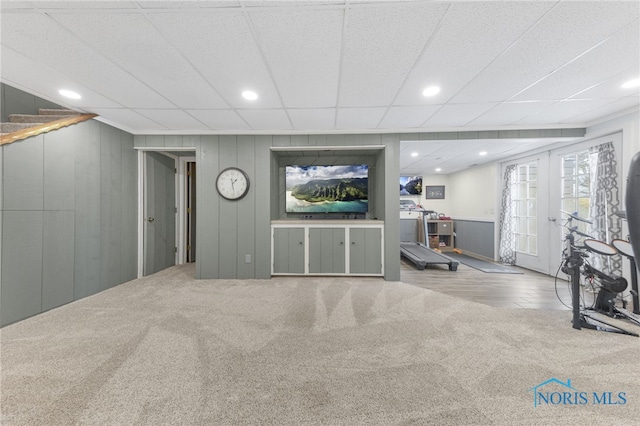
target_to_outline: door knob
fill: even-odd
[[[556,218],[554,217],[548,217],[548,220],[552,222],[556,222]]]
[[[152,222],[156,219],[153,217],[148,217],[147,220],[148,222]]]

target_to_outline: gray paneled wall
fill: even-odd
[[[5,325],[56,307],[135,278],[137,269],[137,231],[136,223],[137,201],[137,164],[132,135],[92,120],[2,147],[1,239],[2,243],[0,289],[0,324]],[[7,85],[2,93],[6,97]]]
[[[227,278],[249,278],[268,279],[271,273],[271,244],[270,222],[280,216],[280,197],[279,188],[284,180],[284,171],[270,150],[271,146],[330,146],[385,145],[374,164],[376,211],[377,219],[393,218],[385,224],[385,280],[400,280],[398,205],[397,184],[399,173],[399,135],[323,135],[199,136],[140,135],[134,137],[134,146],[139,147],[165,148],[170,152],[172,147],[195,147],[198,166],[197,187],[198,210],[196,276],[204,279]],[[232,202],[220,198],[215,189],[216,177],[221,170],[231,166],[241,167],[250,177],[250,193],[240,201]],[[252,263],[245,262],[248,254]]]
[[[494,259],[494,250],[495,246],[494,241],[494,232],[495,226],[493,222],[476,221],[466,220],[454,220],[454,230],[456,235],[455,240],[455,247],[460,249],[464,252],[470,252],[490,259]]]

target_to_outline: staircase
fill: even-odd
[[[39,109],[39,115],[17,114],[12,114],[8,116],[9,122],[4,123],[0,123],[0,145],[10,143],[63,127],[81,122],[97,116],[94,114],[83,114],[76,111],[65,109]]]

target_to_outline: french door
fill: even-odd
[[[562,262],[563,241],[567,230],[567,212],[589,220],[593,210],[591,190],[594,183],[594,166],[590,148],[612,141],[618,159],[621,151],[621,133],[608,135],[502,164],[503,177],[508,167],[512,165],[511,186],[511,204],[510,212],[513,223],[511,230],[513,243],[516,254],[516,265],[554,276]],[[579,231],[588,234],[593,231],[588,223],[573,220],[572,226],[577,226]],[[617,187],[621,188],[620,175],[620,168],[618,167]]]
[[[520,159],[514,162],[503,164],[502,174],[511,173],[510,182],[511,206],[508,214],[512,223],[511,232],[515,253],[516,265],[544,273],[549,273],[549,255],[547,251],[548,246],[549,228],[547,219],[549,207],[548,189],[549,185],[549,158],[547,152],[542,154]]]
[[[550,181],[554,183],[549,189],[550,199],[550,208],[549,217],[554,219],[550,241],[549,251],[551,272],[555,274],[562,261],[563,240],[567,231],[566,223],[568,217],[566,213],[575,213],[579,217],[592,221],[594,208],[591,189],[594,185],[594,165],[590,152],[590,148],[610,142],[613,144],[617,159],[621,158],[622,138],[621,133],[616,133],[559,149],[550,152]],[[581,221],[573,220],[572,225],[585,234],[592,234],[593,226]],[[621,188],[621,167],[618,159],[617,172],[617,188]],[[611,244],[610,238],[605,243]]]

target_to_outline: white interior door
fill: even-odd
[[[589,148],[611,141],[619,154],[622,148],[622,138],[620,132],[582,142],[529,157],[516,160],[503,164],[502,171],[503,175],[508,165],[518,165],[513,180],[516,207],[514,217],[516,224],[514,235],[516,246],[516,265],[555,276],[561,264],[568,216],[562,212],[574,213],[581,218],[590,220],[590,181],[591,177]],[[573,220],[572,226],[577,226],[579,231],[588,234],[590,230],[587,223]],[[618,188],[622,187],[619,180]],[[620,179],[620,169],[617,177]]]
[[[549,205],[548,191],[549,183],[549,158],[547,153],[542,153],[538,155],[524,158],[503,164],[502,172],[503,176],[508,165],[515,164],[516,168],[512,177],[512,192],[514,207],[514,236],[516,255],[516,265],[533,270],[549,274],[549,256],[548,249],[549,227],[548,213]]]
[[[549,259],[552,274],[555,274],[562,261],[563,241],[568,229],[564,226],[568,216],[561,212],[576,213],[581,218],[590,219],[590,199],[589,190],[591,175],[589,160],[589,148],[608,142],[612,142],[617,153],[621,153],[623,136],[619,133],[609,135],[593,139],[552,151],[550,157],[550,180],[552,184],[549,191],[550,197],[549,216],[555,218],[550,233]],[[579,231],[589,234],[590,230],[588,224],[574,220],[571,226],[577,226]],[[618,164],[618,188],[622,188],[620,173],[620,164]],[[606,241],[609,245],[612,241]]]

